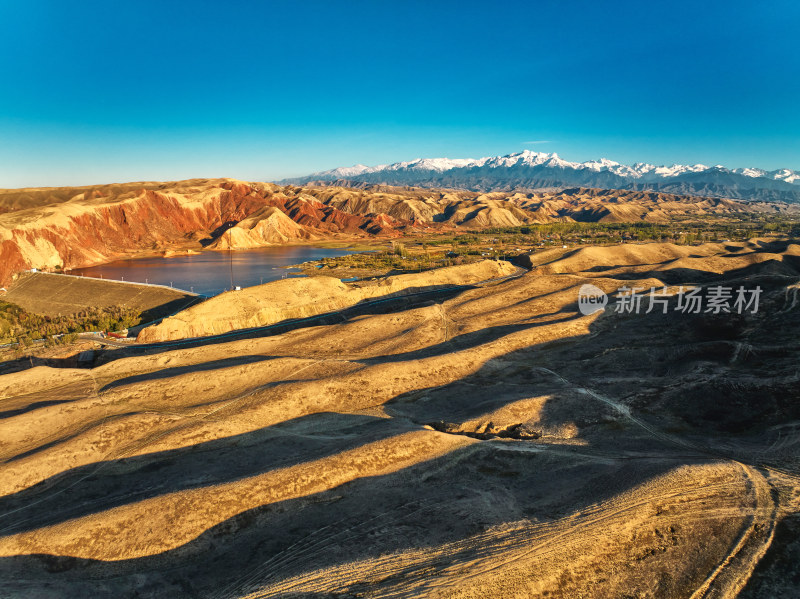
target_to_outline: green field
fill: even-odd
[[[0,344],[18,343],[25,347],[35,341],[43,339],[51,343],[56,343],[54,337],[59,336],[58,342],[67,343],[75,340],[78,333],[98,330],[111,331],[123,330],[138,325],[141,320],[141,313],[129,308],[116,307],[90,308],[70,315],[46,316],[27,312],[18,305],[0,300]]]

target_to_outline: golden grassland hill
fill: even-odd
[[[268,325],[291,319],[302,318],[333,312],[354,306],[358,303],[379,298],[389,298],[458,285],[469,285],[514,274],[518,270],[508,262],[485,260],[475,264],[448,267],[420,273],[391,276],[374,282],[349,284],[333,277],[292,278],[224,293],[183,311],[141,331],[137,338],[139,342],[148,343],[220,334],[235,330]]]
[[[276,207],[270,206],[261,209],[239,222],[217,238],[210,244],[208,248],[219,250],[257,248],[267,245],[287,243],[299,240],[309,241],[323,239],[322,234],[315,234],[297,223]]]
[[[532,274],[542,275],[576,273],[595,276],[617,276],[623,274],[629,276],[633,273],[648,273],[671,280],[704,280],[709,273],[718,274],[734,271],[744,272],[757,266],[788,278],[793,277],[800,261],[800,242],[756,238],[743,242],[706,243],[698,246],[682,246],[669,243],[627,244],[607,247],[589,246],[565,251],[561,249],[549,250],[530,255],[528,266],[532,268]]]
[[[74,339],[74,335],[68,335],[56,342],[33,344],[20,347],[15,345],[0,349],[0,375],[8,374],[42,366],[60,368],[58,369],[85,367],[87,359],[93,356],[98,347],[97,343],[91,340],[83,339]]]
[[[197,179],[167,183],[148,182],[69,188],[0,190],[0,285],[7,285],[15,274],[31,268],[55,270],[82,267],[149,252],[168,253],[210,249],[249,248],[288,243],[310,243],[328,240],[353,241],[377,236],[390,238],[436,231],[474,230],[564,221],[597,222],[668,222],[702,218],[738,218],[788,214],[797,209],[783,204],[758,204],[648,192],[577,189],[554,193],[476,193],[460,191],[394,188],[282,187],[267,183],[249,183],[232,179]]]
[[[726,199],[685,196],[648,191],[612,190],[577,188],[556,192],[502,192],[484,193],[453,190],[368,186],[362,189],[334,187],[313,187],[305,189],[305,193],[341,210],[354,213],[381,212],[400,219],[426,223],[445,223],[469,228],[502,227],[561,221],[598,222],[645,222],[662,223],[709,216],[723,217],[751,214],[800,214],[796,207],[777,203],[748,203]]]
[[[164,184],[155,182],[136,182],[130,183],[76,187],[23,188],[13,189],[0,189],[0,214],[10,212],[61,204],[71,201],[90,200],[95,198],[115,196],[143,189],[156,189]]]
[[[14,597],[172,596],[277,597],[324,596],[494,598],[517,597],[790,597],[795,595],[800,533],[800,441],[797,360],[800,349],[797,244],[756,240],[748,243],[677,248],[661,244],[602,248],[593,256],[581,250],[555,250],[534,255],[537,268],[521,276],[322,326],[308,325],[252,338],[114,352],[90,369],[38,367],[0,377],[0,574],[4,595]],[[688,285],[697,283],[763,287],[761,310],[741,315],[684,314],[675,309],[636,314],[606,310],[583,316],[576,303],[579,287],[589,282],[610,293],[622,286]],[[270,300],[284,311],[293,309],[291,298],[277,294]],[[450,270],[446,281],[465,283],[468,271]],[[257,290],[265,297],[282,282]],[[598,261],[619,270],[595,270]]]

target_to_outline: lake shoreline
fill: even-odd
[[[325,247],[320,244],[286,244],[259,248],[228,251],[195,251],[182,253],[149,251],[86,267],[69,269],[63,273],[69,275],[152,285],[160,285],[202,295],[213,296],[233,287],[249,287],[289,277],[305,277],[298,266],[307,262],[353,254],[358,252],[349,248],[356,244],[341,244],[342,247]]]
[[[366,240],[359,239],[350,241],[339,240],[319,241],[293,241],[282,244],[268,245],[258,248],[250,248],[214,249],[197,246],[195,242],[170,248],[150,249],[143,249],[131,252],[122,252],[105,260],[89,262],[81,265],[57,270],[50,269],[46,270],[38,269],[42,272],[49,272],[70,274],[74,271],[98,267],[120,261],[153,258],[168,258],[211,253],[216,254],[230,251],[237,252],[256,251],[264,249],[291,247],[313,247],[327,249],[341,249],[356,253],[375,250],[373,247],[385,244],[386,240]]]

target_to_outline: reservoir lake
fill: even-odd
[[[162,257],[151,257],[120,260],[92,267],[71,269],[68,274],[82,276],[163,285],[207,296],[216,295],[231,287],[231,270],[234,286],[247,287],[298,275],[299,270],[285,268],[308,261],[347,255],[355,252],[342,249],[324,248],[304,246],[282,246],[249,250],[221,251],[204,251],[197,254]]]

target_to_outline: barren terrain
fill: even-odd
[[[321,294],[317,300],[331,318],[265,326],[238,337],[234,331],[182,342],[175,328],[166,342],[106,352],[88,369],[39,367],[0,377],[0,597],[42,597],[794,597],[797,591],[800,520],[798,357],[800,246],[792,242],[756,241],[688,247],[660,244],[553,250],[532,255],[529,271],[499,267],[487,276],[480,265],[461,266],[442,288],[434,270],[396,287],[430,289],[430,295],[394,297],[351,313]],[[760,308],[754,313],[685,313],[674,309],[680,285],[762,288]],[[588,282],[610,293],[622,287],[669,287],[669,311],[617,312],[614,297],[604,311],[584,316],[577,308],[578,289]],[[218,297],[214,317],[240,327],[250,307]],[[280,281],[253,293],[277,299]],[[190,324],[192,308],[181,317]]]
[[[463,191],[372,187],[366,189],[280,186],[267,183],[251,183],[230,179],[200,179],[165,183],[150,182],[68,188],[0,190],[0,285],[7,286],[19,272],[33,268],[52,271],[96,265],[123,257],[207,249],[251,248],[290,243],[312,243],[327,240],[352,241],[379,238],[557,222],[636,222],[659,223],[712,218],[717,220],[800,214],[800,207],[783,204],[756,203],[638,191],[574,189],[556,193],[479,193]]]

